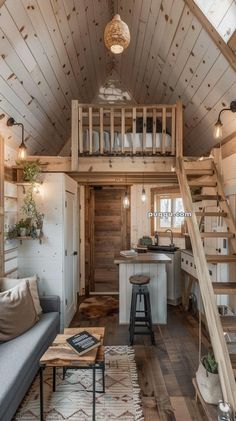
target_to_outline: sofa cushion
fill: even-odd
[[[30,290],[34,304],[36,312],[38,316],[42,313],[42,309],[40,303],[38,291],[37,280],[37,276],[35,273],[33,276],[25,278],[15,278],[17,279],[9,278],[3,278],[1,282],[0,290],[3,291],[9,290],[17,285],[22,282],[28,281],[29,282]]]
[[[16,337],[31,328],[35,324],[38,319],[35,309],[29,286],[29,281],[25,282],[21,282],[20,284],[13,288],[4,292],[0,293],[0,341],[7,341],[12,339]]]
[[[59,313],[53,312],[51,313],[43,314],[37,324],[32,328],[18,337],[8,342],[2,343],[0,346],[0,379],[5,379],[0,390],[0,420],[5,419],[4,417],[8,410],[10,405],[13,410],[12,417],[19,404],[19,394],[21,394],[20,399],[23,398],[27,390],[27,383],[24,387],[24,382],[30,372],[31,380],[36,373],[39,366],[39,360],[58,332],[59,324]]]

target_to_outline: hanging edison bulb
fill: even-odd
[[[19,147],[18,152],[18,159],[22,161],[26,159],[27,155],[27,149],[25,144],[23,140],[22,141]]]
[[[123,201],[123,205],[124,209],[128,209],[130,206],[130,202],[127,191],[126,190]]]
[[[223,131],[222,127],[223,125],[220,119],[219,118],[214,127],[214,130],[213,135],[215,139],[221,139],[223,135]]]
[[[141,200],[144,204],[146,201],[147,197],[146,196],[146,192],[144,187],[143,186],[141,196]]]

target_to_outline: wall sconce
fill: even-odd
[[[236,100],[235,100],[230,103],[230,107],[228,108],[223,108],[220,112],[218,116],[218,119],[214,126],[214,130],[213,135],[215,139],[221,139],[223,135],[223,128],[222,130],[223,125],[221,121],[221,113],[224,111],[228,111],[228,110],[234,113],[236,112]]]
[[[27,153],[27,149],[24,140],[24,125],[21,123],[19,123],[15,122],[14,118],[10,117],[7,121],[7,125],[8,127],[17,126],[21,126],[22,130],[22,138],[20,146],[19,145],[18,156],[19,160],[23,160],[26,159]]]

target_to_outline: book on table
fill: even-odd
[[[92,350],[93,349],[98,348],[101,343],[100,338],[99,336],[95,336],[86,331],[83,331],[79,333],[74,335],[69,338],[66,339],[67,344],[78,354],[81,356],[86,353]]]

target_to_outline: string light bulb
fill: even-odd
[[[128,195],[127,190],[126,190],[123,201],[123,205],[124,209],[128,209],[130,206],[130,201]]]
[[[146,196],[146,192],[144,187],[143,185],[141,196],[141,200],[144,204],[146,201],[147,197]]]

